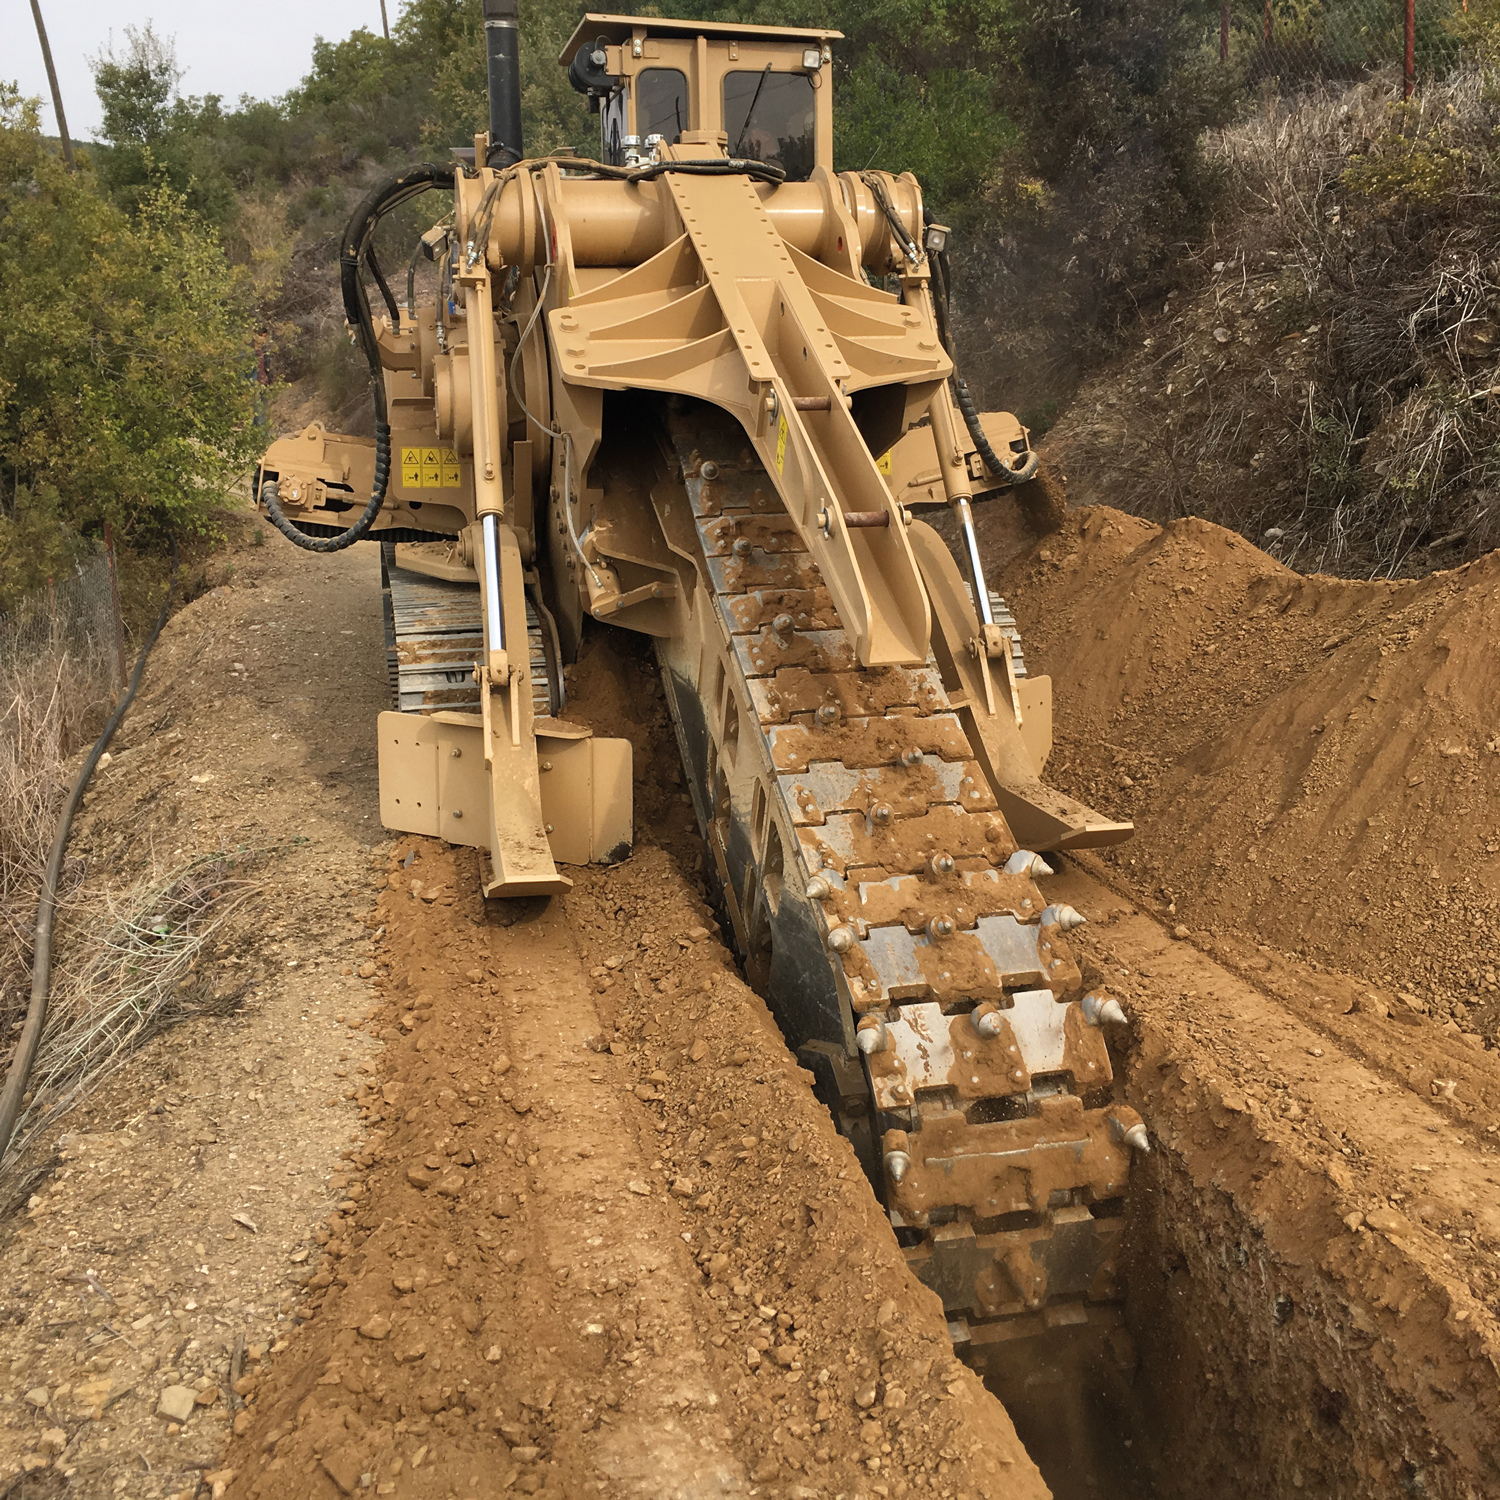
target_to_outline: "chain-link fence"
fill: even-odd
[[[9,614],[0,614],[0,677],[7,678],[48,655],[65,655],[88,676],[115,689],[123,685],[125,641],[114,555],[109,544],[99,544],[94,552],[79,559],[69,574],[52,580],[23,599]]]
[[[1240,64],[1252,82],[1273,82],[1283,88],[1294,88],[1318,80],[1356,79],[1377,68],[1397,68],[1404,76],[1409,96],[1420,78],[1443,74],[1457,62],[1468,22],[1469,0],[1223,0],[1217,37],[1221,62]]]

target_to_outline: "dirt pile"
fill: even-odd
[[[1071,513],[1066,528],[1011,565],[1000,582],[1024,632],[1028,665],[1054,677],[1058,734],[1048,774],[1065,790],[1137,822],[1137,837],[1107,859],[1167,916],[1212,933],[1239,927],[1266,945],[1348,969],[1380,987],[1385,1002],[1431,1012],[1460,1031],[1494,1037],[1500,1024],[1500,728],[1493,711],[1500,698],[1500,553],[1419,581],[1362,584],[1295,574],[1227,531],[1191,518],[1162,528],[1102,506]]]

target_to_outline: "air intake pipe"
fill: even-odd
[[[519,56],[519,0],[482,0],[488,75],[490,145],[486,164],[492,167],[508,166],[522,159],[521,86]]]

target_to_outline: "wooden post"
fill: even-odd
[[[48,39],[40,7],[40,0],[31,0],[31,7],[42,52],[54,108],[63,154],[69,168],[75,169],[73,149],[68,130],[59,86]]]
[[[1219,55],[1221,63],[1227,63],[1229,48],[1230,14],[1229,0],[1224,0],[1221,6],[1220,21]]]
[[[1404,73],[1404,98],[1411,99],[1415,88],[1415,0],[1405,0],[1405,28]]]
[[[390,36],[388,22],[386,0],[380,0],[383,34],[386,41],[389,42]]]
[[[122,692],[127,681],[123,616],[111,524],[105,522],[104,533],[108,576],[110,588],[112,618],[115,642],[115,664],[118,675],[118,687]]]

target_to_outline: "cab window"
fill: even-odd
[[[643,141],[648,135],[659,134],[670,144],[675,143],[688,125],[688,97],[686,76],[680,70],[664,68],[650,68],[642,71],[635,81],[637,133]]]
[[[783,168],[789,181],[803,181],[809,177],[815,163],[815,86],[809,74],[766,71],[731,71],[724,76],[723,110],[729,155],[766,162]]]

